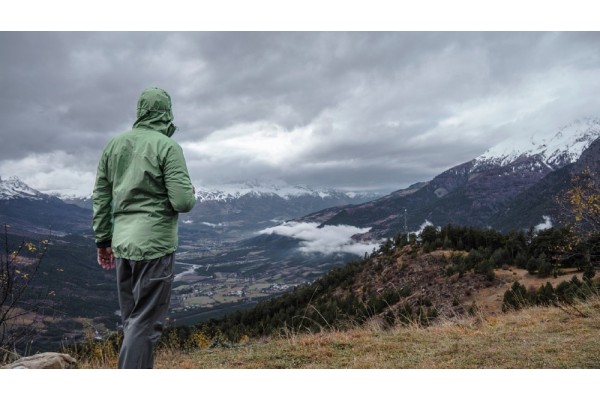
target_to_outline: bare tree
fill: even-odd
[[[22,240],[11,247],[9,242],[8,225],[3,224],[3,239],[4,249],[0,253],[0,354],[0,360],[6,360],[9,355],[15,354],[17,345],[29,340],[34,331],[35,318],[24,319],[28,316],[35,316],[44,306],[40,298],[35,296],[32,290],[32,282],[38,273],[43,259],[47,252],[49,240],[42,240],[38,245]]]
[[[599,180],[596,172],[592,172],[590,169],[586,169],[579,174],[573,177],[571,184],[571,188],[566,194],[565,199],[570,206],[576,229],[581,233],[588,235],[600,233],[600,193]]]
[[[563,257],[583,257],[585,264],[584,268],[586,281],[591,280],[595,274],[594,269],[600,262],[600,178],[595,170],[585,169],[578,174],[572,177],[570,188],[561,196],[557,197],[557,202],[561,208],[565,225],[569,226],[572,234],[570,239],[563,250]]]

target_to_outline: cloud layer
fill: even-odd
[[[543,218],[543,222],[539,224],[534,227],[534,231],[538,232],[542,230],[549,229],[553,227],[553,224],[551,218],[548,216],[544,215]]]
[[[3,125],[0,134],[0,175],[18,175],[29,184],[46,191],[91,193],[98,155],[110,137],[131,127],[138,95],[147,86],[161,86],[172,95],[178,133],[174,137],[184,149],[193,180],[198,186],[244,180],[283,180],[292,183],[352,189],[395,189],[429,179],[451,166],[470,160],[507,137],[554,131],[578,118],[598,115],[600,108],[600,33],[514,32],[155,32],[1,32],[0,37],[0,116]]]
[[[360,228],[346,225],[330,226],[325,226],[319,229],[317,223],[309,223],[289,222],[278,226],[265,229],[259,232],[261,234],[275,234],[301,240],[299,250],[306,253],[320,253],[324,254],[349,253],[362,256],[366,253],[371,253],[374,249],[379,248],[381,243],[377,242],[359,242],[351,238],[353,235],[368,232],[371,228]]]

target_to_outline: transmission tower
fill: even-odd
[[[407,210],[405,207],[404,212],[404,229],[406,233],[407,244],[408,242],[409,244],[409,234],[407,224]]]

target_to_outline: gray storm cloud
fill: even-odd
[[[598,116],[600,83],[600,33],[594,32],[222,32],[0,32],[0,120],[0,175],[15,175],[45,191],[91,193],[97,158],[109,138],[129,128],[134,121],[137,96],[146,86],[160,86],[172,94],[175,120],[180,129],[174,138],[183,145],[193,181],[198,185],[248,180],[283,180],[290,183],[357,189],[395,189],[429,179],[448,168],[478,156],[490,146],[511,136],[554,130],[581,117]]]

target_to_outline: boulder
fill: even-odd
[[[3,366],[2,369],[62,369],[73,368],[77,362],[74,358],[67,354],[51,352],[46,352],[27,357],[24,357],[10,364]]]

